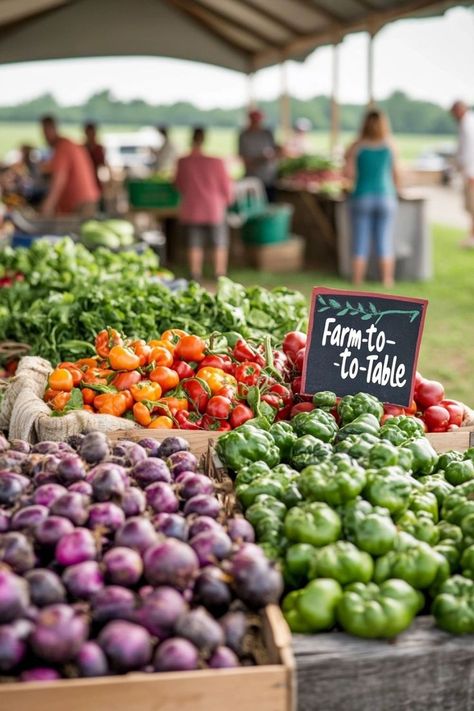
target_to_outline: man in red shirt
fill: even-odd
[[[46,142],[54,150],[51,162],[51,180],[49,190],[40,211],[43,216],[52,216],[56,214],[75,214],[84,218],[93,216],[97,210],[97,205],[100,195],[95,178],[93,166],[85,148],[58,134],[55,118],[47,116],[42,119],[42,127]]]
[[[210,242],[214,249],[214,268],[216,277],[225,275],[227,271],[229,236],[225,219],[226,209],[232,198],[232,186],[223,161],[221,159],[204,155],[202,149],[206,134],[202,128],[197,128],[193,131],[191,153],[178,161],[175,184],[181,194],[180,219],[188,245],[188,256],[191,278],[198,280],[202,275],[204,248],[204,241]]]

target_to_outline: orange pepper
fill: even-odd
[[[124,391],[116,393],[105,393],[96,396],[94,400],[94,406],[100,414],[108,414],[120,417],[127,411],[128,399],[124,392]]]
[[[205,356],[206,343],[198,336],[192,335],[185,335],[180,340],[177,345],[175,353],[176,358],[189,362],[201,362]]]
[[[54,399],[54,398],[60,391],[52,389],[53,388],[47,388],[44,395],[44,402],[48,402]]]
[[[100,368],[93,367],[86,370],[83,375],[83,383],[88,384],[96,384],[106,385],[108,384],[107,375],[114,371],[106,371]]]
[[[50,402],[51,407],[56,411],[62,411],[65,407],[69,401],[71,397],[71,393],[63,391],[57,394]]]
[[[161,340],[168,341],[175,346],[177,345],[181,338],[188,335],[186,332],[180,329],[169,329],[164,331],[161,335]]]
[[[110,365],[113,370],[120,370],[131,371],[137,369],[140,365],[140,357],[130,349],[120,345],[117,345],[112,347],[109,354],[109,361]]]
[[[136,402],[133,407],[133,414],[136,422],[142,426],[147,427],[152,422],[152,418],[149,409],[141,402]]]
[[[98,358],[96,357],[92,357],[90,358],[85,358],[77,360],[74,365],[78,368],[83,371],[87,370],[89,368],[93,368],[97,366],[98,362]]]
[[[71,374],[73,378],[73,386],[76,387],[80,384],[83,376],[83,372],[73,363],[69,362],[62,362],[56,367],[68,370]]]
[[[162,394],[162,389],[159,383],[146,380],[131,386],[131,393],[135,401],[140,402],[145,400],[152,401],[158,400]]]
[[[153,412],[156,413],[168,415],[171,413],[173,415],[178,411],[184,410],[188,411],[189,405],[187,398],[179,398],[170,396],[168,397],[163,397],[158,400],[153,408]]]
[[[157,366],[161,366],[170,367],[173,363],[173,355],[167,347],[157,346],[152,348],[148,359],[148,363]]]
[[[150,345],[146,343],[143,339],[138,339],[130,342],[130,347],[134,352],[140,359],[140,366],[145,366],[148,362],[149,355],[151,350]]]
[[[178,373],[174,370],[165,366],[158,366],[152,370],[149,375],[150,380],[160,385],[163,392],[166,392],[174,388],[178,385],[180,379]]]
[[[97,395],[97,393],[93,390],[89,388],[83,388],[81,392],[82,392],[83,401],[86,405],[90,405],[93,404],[94,400]]]
[[[50,388],[61,391],[68,392],[72,391],[73,385],[73,377],[69,370],[67,370],[64,368],[57,368],[49,375],[48,382]]]
[[[118,332],[115,329],[109,328],[108,329],[104,329],[98,333],[95,339],[95,343],[96,353],[103,358],[107,358],[114,346],[120,346],[123,344],[123,340]]]
[[[176,346],[172,342],[165,340],[159,339],[161,340],[152,340],[148,342],[148,346],[152,349],[156,347],[161,347],[165,348],[170,351],[171,354],[173,354]]]
[[[170,417],[164,416],[159,416],[151,421],[147,428],[154,429],[173,429],[173,421]]]
[[[133,408],[134,400],[134,399],[130,390],[124,390],[120,392],[122,392],[126,399],[127,410],[131,410]]]
[[[89,404],[85,404],[83,407],[83,409],[89,412],[94,413],[96,413],[95,412],[94,408],[90,405]]]

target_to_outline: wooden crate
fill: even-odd
[[[149,438],[161,441],[170,436],[180,436],[189,441],[192,452],[197,456],[200,456],[207,453],[209,441],[215,441],[221,433],[212,431],[164,429],[160,430],[152,430],[144,428],[139,428],[130,430],[116,430],[108,432],[107,436],[112,443],[114,443],[121,439],[125,439],[133,441],[138,441],[144,438]]]
[[[474,635],[455,637],[436,628],[432,617],[418,617],[411,627],[393,641],[362,640],[340,632],[334,632],[310,636],[294,635],[293,642],[297,673],[298,711],[419,711],[469,711],[474,709]]]
[[[288,241],[273,244],[255,245],[247,245],[245,250],[247,265],[258,270],[278,273],[297,272],[303,269],[305,244],[303,238],[293,234]]]
[[[439,433],[428,433],[427,436],[435,450],[439,453],[446,452],[450,450],[455,450],[464,451],[469,448],[474,446],[474,427],[472,426],[461,428],[453,432]]]
[[[262,629],[268,655],[268,663],[258,666],[230,669],[151,674],[131,673],[123,676],[88,679],[61,680],[56,682],[8,683],[0,685],[0,710],[7,711],[221,711],[293,711],[293,688],[294,665],[289,631],[278,607],[269,605],[262,614]]]

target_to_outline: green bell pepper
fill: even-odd
[[[342,525],[339,515],[331,508],[324,503],[318,502],[314,502],[292,508],[288,512],[285,518],[284,525],[284,532],[288,540],[297,543],[308,543],[318,547],[326,545],[335,541],[340,537]]]
[[[374,507],[367,501],[358,499],[347,504],[343,513],[344,535],[360,549],[374,556],[383,555],[393,548],[397,537],[397,529],[391,518],[388,510],[380,507]]]
[[[453,574],[458,568],[461,556],[459,549],[456,545],[454,541],[447,539],[441,540],[438,544],[434,546],[434,550],[444,556],[447,561],[449,565],[450,573]]]
[[[463,519],[469,515],[474,513],[474,481],[471,480],[455,488],[444,500],[442,510],[442,518],[449,522],[457,525],[461,525]]]
[[[279,481],[269,476],[264,476],[256,479],[247,485],[243,484],[236,487],[236,494],[244,509],[246,509],[252,505],[259,495],[266,494],[281,500],[284,494],[284,487]]]
[[[470,447],[469,449],[464,452],[463,460],[467,460],[469,459],[474,461],[474,447]]]
[[[286,551],[283,567],[284,577],[287,584],[293,587],[301,587],[308,582],[311,568],[318,549],[311,545],[306,543],[297,543],[289,546]]]
[[[286,515],[287,510],[285,504],[281,501],[273,496],[266,494],[260,494],[254,499],[254,503],[246,509],[245,516],[250,523],[255,526],[258,520],[264,517],[265,514],[271,513],[277,516],[281,520],[283,521]]]
[[[379,436],[380,440],[388,441],[395,446],[400,446],[404,444],[407,440],[407,436],[405,432],[401,429],[396,426],[388,424],[395,418],[391,418],[384,423],[381,427],[379,431]]]
[[[404,448],[410,450],[413,456],[412,468],[414,476],[422,476],[431,474],[434,470],[438,460],[438,456],[436,452],[429,441],[426,437],[420,437],[408,440],[404,445]]]
[[[429,515],[436,524],[439,518],[438,503],[435,495],[429,491],[419,490],[414,490],[410,496],[409,509],[417,514],[424,513]]]
[[[313,436],[308,434],[298,438],[293,445],[290,460],[290,464],[297,469],[300,470],[310,465],[318,463],[330,457],[333,452],[331,445],[320,440]]]
[[[340,441],[351,435],[355,435],[370,434],[377,437],[380,429],[379,419],[370,413],[360,415],[354,420],[339,429],[336,439]]]
[[[366,393],[359,393],[357,394],[344,396],[340,401],[337,409],[343,426],[354,421],[361,415],[371,414],[379,421],[383,414],[383,406],[378,399],[371,395]]]
[[[459,575],[454,575],[445,581],[440,587],[438,594],[435,598],[432,607],[432,613],[436,620],[438,627],[453,634],[463,634],[474,633],[474,582],[471,580]]]
[[[380,441],[371,448],[368,455],[368,467],[377,469],[398,464],[399,454],[399,449],[387,441]]]
[[[317,465],[312,465],[305,468],[301,473],[298,485],[300,492],[305,499],[311,501],[322,501],[334,506],[344,503],[357,497],[363,489],[366,483],[366,471],[347,455],[343,454],[335,454],[330,460]]]
[[[335,393],[330,391],[322,391],[313,395],[313,403],[316,408],[324,410],[329,412],[335,408],[337,404],[337,397]]]
[[[367,484],[364,490],[363,494],[367,500],[375,506],[380,506],[388,509],[391,514],[399,514],[408,508],[411,493],[414,487],[414,482],[400,467],[387,467],[377,470],[368,470],[367,475]]]
[[[335,580],[320,578],[310,582],[301,590],[292,592],[284,599],[282,607],[284,615],[293,633],[312,633],[332,629],[336,622],[336,608],[341,599],[343,594],[341,586]]]
[[[259,543],[265,543],[270,544],[278,550],[281,548],[281,541],[283,537],[283,523],[275,513],[269,511],[266,516],[259,518],[256,522],[254,526],[256,537]]]
[[[439,456],[435,471],[437,472],[444,471],[451,462],[460,461],[464,458],[462,453],[454,450],[449,451],[444,453]]]
[[[422,484],[424,489],[433,493],[436,497],[438,502],[438,506],[441,507],[445,498],[454,488],[450,483],[446,481],[443,470],[420,478],[417,480]]]
[[[415,438],[424,437],[425,434],[423,426],[419,421],[412,417],[404,415],[400,415],[389,419],[385,422],[384,427],[390,428],[392,427],[401,430],[405,435],[405,440]]]
[[[347,454],[352,458],[356,460],[362,460],[362,464],[375,443],[379,441],[377,437],[369,433],[365,433],[360,435],[350,435],[336,444],[334,448],[336,453],[343,453]]]
[[[461,563],[462,575],[467,578],[474,579],[474,545],[471,545],[464,550],[461,559]]]
[[[448,540],[453,542],[457,547],[461,546],[463,538],[463,532],[459,526],[455,525],[443,520],[441,520],[437,525],[440,535],[440,541]]]
[[[263,476],[270,476],[272,471],[266,462],[258,461],[246,466],[238,472],[235,481],[235,485],[238,486],[242,484],[249,484],[256,479]]]
[[[216,449],[217,454],[228,467],[237,472],[244,467],[254,462],[261,461],[266,463],[270,468],[276,466],[280,460],[280,453],[270,433],[265,431],[243,425],[242,427],[234,430],[223,435],[217,440]]]
[[[399,529],[408,533],[417,539],[426,542],[431,546],[435,546],[439,542],[440,534],[432,517],[422,511],[418,515],[412,510],[408,510],[401,515],[397,520],[397,525]]]
[[[448,482],[454,486],[458,486],[474,479],[474,461],[470,459],[462,461],[454,461],[448,464],[445,470],[445,477]]]
[[[405,532],[399,532],[394,548],[385,555],[377,559],[375,567],[374,578],[375,582],[380,583],[390,578],[399,578],[407,582],[416,589],[425,589],[449,575],[449,565],[445,558],[424,542],[417,539]]]
[[[331,443],[334,441],[338,428],[335,418],[330,414],[322,410],[314,410],[310,412],[303,412],[298,414],[291,420],[291,425],[299,438],[305,435],[312,435],[324,442]]]
[[[289,466],[289,465],[281,463],[272,469],[270,473],[271,477],[276,479],[281,482],[285,486],[299,478],[299,472]]]
[[[281,460],[288,460],[290,456],[293,444],[297,437],[290,423],[286,422],[276,422],[271,426],[269,431],[273,438],[275,443],[279,450]]]
[[[371,557],[368,553],[361,551],[354,545],[347,541],[338,541],[321,548],[316,554],[309,573],[310,577],[327,578],[332,578],[338,581],[342,586],[355,582],[361,582],[365,583],[369,582],[372,578],[374,570],[374,564]]]
[[[342,628],[349,633],[360,637],[371,638],[392,638],[408,628],[411,624],[422,603],[420,597],[414,589],[404,581],[399,579],[392,579],[384,582],[379,586],[373,583],[355,583],[347,587],[337,607],[337,619]]]

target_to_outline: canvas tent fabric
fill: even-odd
[[[247,73],[291,58],[302,59],[319,45],[338,43],[349,32],[365,30],[373,33],[388,22],[403,17],[438,14],[459,3],[439,0],[0,0],[0,63],[75,57],[139,55],[164,56],[208,63]]]

